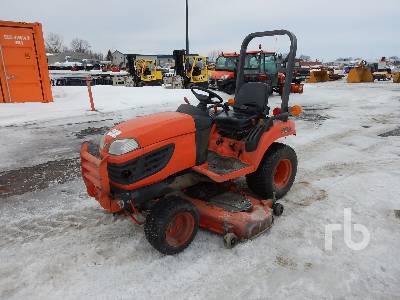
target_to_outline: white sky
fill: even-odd
[[[298,36],[298,54],[306,54],[312,57],[327,60],[345,56],[362,57],[366,59],[375,59],[382,56],[400,55],[400,0],[298,0],[189,0],[190,36],[190,50],[194,52],[206,55],[212,50],[234,51],[239,49],[241,42],[245,35],[251,32],[275,29],[289,29]],[[50,32],[61,34],[67,45],[75,36],[88,40],[95,51],[106,52],[109,48],[132,52],[152,54],[170,54],[172,50],[185,48],[185,0],[162,0],[152,1],[120,0],[96,1],[70,0],[66,1],[32,0],[0,0],[0,18],[7,20],[33,22],[42,22],[45,35]],[[280,48],[281,43],[274,40],[262,42],[264,49],[280,50],[285,52],[285,48]]]

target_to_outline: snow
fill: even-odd
[[[268,298],[285,299],[398,299],[400,291],[400,263],[398,258],[400,246],[400,219],[395,216],[394,210],[399,209],[400,181],[400,136],[382,137],[378,135],[400,127],[400,85],[386,82],[352,85],[340,81],[306,85],[302,95],[292,95],[290,103],[303,105],[305,113],[297,122],[297,136],[285,139],[296,151],[299,161],[299,168],[294,186],[281,202],[285,207],[284,214],[278,218],[270,231],[254,240],[240,244],[232,250],[225,249],[220,236],[201,230],[187,250],[177,256],[162,256],[145,241],[143,229],[123,217],[113,216],[104,212],[93,199],[88,197],[80,178],[63,184],[53,183],[45,189],[0,199],[0,299],[156,299],[220,299],[231,298],[264,299]],[[184,96],[195,102],[188,90],[170,90],[159,87],[131,88],[123,87],[95,86],[93,91],[97,112],[90,112],[86,87],[53,87],[55,103],[0,104],[0,134],[2,138],[0,169],[6,171],[62,158],[77,157],[81,141],[74,134],[89,127],[109,127],[117,122],[151,112],[176,109]],[[343,222],[343,208],[352,208],[352,222],[366,226],[371,236],[370,244],[362,251],[353,251],[346,246],[342,232],[334,232],[332,252],[324,248],[324,225]],[[353,230],[353,241],[360,241],[361,235]],[[279,101],[275,95],[270,101],[272,108]],[[99,136],[87,136],[95,140]]]
[[[90,105],[87,87],[78,86],[66,87],[58,86],[52,87],[54,102],[50,103],[7,103],[1,105],[1,111],[0,126],[14,125],[24,123],[41,121],[47,121],[62,118],[81,117],[130,109],[141,109],[147,107],[151,107],[172,103],[181,103],[184,96],[191,96],[190,90],[177,90],[148,87],[137,88],[127,87],[103,86],[100,85],[91,87],[95,105],[97,112],[90,111]]]

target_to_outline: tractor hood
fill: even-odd
[[[220,70],[222,71],[215,70],[210,72],[210,78],[215,80],[224,79],[233,78],[234,76],[234,72],[232,71],[226,71]]]
[[[195,125],[192,117],[186,114],[175,112],[164,112],[140,117],[121,123],[110,130],[105,137],[105,143],[107,144],[111,143],[114,139],[119,139],[134,138],[139,144],[141,148],[165,140],[178,136],[195,132]]]

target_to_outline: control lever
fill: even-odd
[[[228,115],[229,109],[230,111],[229,104],[225,102],[223,105],[223,107],[222,107],[224,112],[225,112],[226,115]]]

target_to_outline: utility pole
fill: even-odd
[[[189,41],[188,24],[188,0],[186,0],[186,55],[189,55]]]

